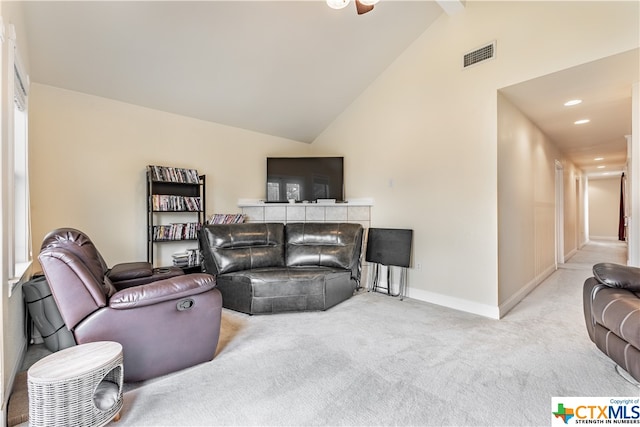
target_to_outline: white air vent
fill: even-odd
[[[465,54],[463,58],[463,69],[479,63],[492,59],[494,59],[496,50],[496,41],[491,42],[491,43],[474,50]]]

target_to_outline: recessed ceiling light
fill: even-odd
[[[593,159],[595,160],[593,161],[601,161],[605,159],[602,157],[597,157]]]
[[[606,167],[604,165],[600,165],[596,167],[599,169],[602,169]]]
[[[570,100],[564,103],[564,106],[572,106],[577,105],[583,102],[579,99],[572,99],[574,100]]]
[[[588,119],[580,119],[582,120],[578,120],[573,123],[577,125],[589,123],[591,121]]]

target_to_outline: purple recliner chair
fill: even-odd
[[[222,298],[213,275],[201,273],[187,275],[149,271],[150,267],[140,263],[128,263],[113,267],[124,279],[120,286],[110,280],[110,271],[93,243],[83,232],[70,228],[61,228],[51,232],[43,240],[39,260],[58,308],[67,328],[72,332],[77,344],[99,341],[117,341],[123,346],[124,362],[124,379],[128,382],[140,381],[169,373],[213,359],[218,342],[221,322]],[[132,285],[132,277],[137,283]]]

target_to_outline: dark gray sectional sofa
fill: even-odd
[[[251,314],[314,310],[325,310],[351,297],[360,283],[363,230],[362,225],[350,223],[245,223],[241,224],[206,225],[199,232],[200,245],[203,255],[203,271],[217,276],[217,287],[223,294],[223,307]]]

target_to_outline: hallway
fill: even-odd
[[[564,264],[560,264],[558,268],[581,269],[586,268],[590,271],[594,264],[604,262],[608,262],[627,265],[627,243],[615,240],[591,240],[580,249],[570,258]]]

